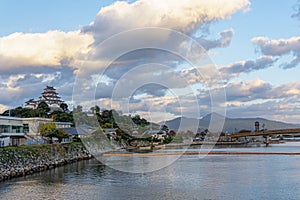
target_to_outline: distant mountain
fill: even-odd
[[[278,121],[270,120],[262,118],[228,118],[216,113],[212,113],[207,115],[200,119],[189,118],[183,117],[176,118],[165,122],[165,123],[169,128],[171,130],[178,130],[181,122],[181,126],[180,129],[183,130],[197,130],[198,127],[203,130],[208,128],[208,127],[213,116],[216,124],[221,123],[224,118],[225,118],[225,122],[223,127],[223,131],[226,132],[230,133],[237,132],[243,129],[248,130],[254,131],[255,127],[254,128],[254,124],[257,120],[260,124],[260,129],[267,129],[269,130],[276,129],[299,128],[300,126],[299,124],[294,124],[286,123]]]
[[[176,132],[179,128],[180,126],[180,130],[196,130],[198,129],[199,119],[191,118],[181,117],[180,117],[164,122],[163,124],[166,124],[168,126],[169,130],[176,130]],[[161,124],[163,123],[159,123]]]

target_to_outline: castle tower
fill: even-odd
[[[43,102],[47,103],[50,108],[52,109],[59,108],[60,106],[63,102],[56,91],[57,90],[53,87],[47,86],[42,94],[43,95],[39,97],[39,99],[38,103]]]

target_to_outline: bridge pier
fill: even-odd
[[[263,137],[265,138],[264,142],[266,145],[266,147],[268,147],[270,143],[270,137],[271,136],[267,135]]]

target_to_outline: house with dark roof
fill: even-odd
[[[62,130],[63,130],[69,134],[69,137],[76,137],[76,136],[80,138],[81,137],[83,137],[88,135],[94,132],[95,130],[96,132],[96,128],[92,127],[88,125],[82,124],[84,125],[80,125],[75,127],[62,128]]]

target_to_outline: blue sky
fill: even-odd
[[[155,0],[148,1],[142,0],[118,3],[114,1],[80,0],[76,1],[66,0],[39,1],[31,0],[24,1],[8,0],[0,0],[0,7],[0,56],[0,91],[8,96],[0,99],[0,111],[20,105],[28,98],[37,98],[46,84],[54,85],[68,103],[72,103],[72,87],[78,74],[81,56],[92,51],[98,52],[96,44],[103,41],[113,35],[123,31],[151,26],[174,29],[187,35],[199,41],[203,41],[208,54],[213,62],[220,71],[225,83],[227,102],[226,114],[231,117],[263,117],[290,122],[300,122],[300,104],[298,100],[300,96],[299,68],[300,50],[299,44],[300,20],[291,16],[297,12],[296,8],[300,3],[295,0],[282,0],[278,1],[264,0],[249,1],[245,0],[223,1],[212,1],[206,5],[203,1],[187,1],[185,6],[183,2],[167,0],[160,4]],[[174,101],[170,99],[164,89],[149,86],[138,92],[136,104],[132,105],[134,111],[148,116],[145,106],[152,109],[156,105],[165,105],[153,111],[153,120],[158,122],[161,114],[159,110],[166,109],[165,115],[170,118],[182,115],[172,108]],[[95,100],[103,107],[110,107],[109,98],[110,92],[117,80],[115,76],[106,76],[106,82],[97,88],[104,94]],[[132,70],[129,64],[136,65],[132,58],[138,55],[124,56],[122,62],[126,64],[112,68],[115,74],[125,74],[124,68]],[[202,110],[201,115],[211,112],[211,108],[205,106],[207,100],[199,98],[210,92],[201,90],[203,94],[197,94]],[[184,6],[191,7],[188,13],[181,8]],[[208,12],[211,18],[201,18],[206,14],[202,12]],[[189,14],[194,12],[197,19],[193,20]],[[156,14],[165,17],[155,21]],[[161,58],[157,58],[160,63],[168,63]],[[158,102],[162,96],[169,100]],[[228,5],[214,10],[220,4]],[[181,110],[194,110],[192,106]],[[119,46],[128,46],[126,41]],[[191,26],[191,22],[196,20],[195,26]],[[156,39],[145,36],[145,40]],[[114,108],[121,109],[120,103]],[[92,80],[90,71],[88,80]],[[207,6],[207,11],[200,6]],[[178,24],[174,23],[173,18],[177,20]],[[176,10],[175,14],[169,14]],[[143,102],[143,106],[137,104]],[[174,61],[169,63],[179,63]]]
[[[226,28],[233,28],[235,31],[235,35],[233,38],[229,47],[222,49],[218,49],[218,56],[213,57],[214,61],[219,65],[229,64],[238,60],[242,60],[253,59],[260,54],[256,51],[256,46],[251,41],[252,37],[263,36],[275,39],[288,38],[299,35],[300,27],[300,22],[290,16],[295,12],[293,8],[296,3],[294,0],[280,1],[263,0],[261,1],[257,1],[251,1],[251,6],[249,11],[244,13],[237,13],[233,15],[231,19],[218,22],[211,27],[211,33],[215,34]],[[292,70],[281,70],[278,68],[272,68],[272,69],[257,71],[242,77],[245,78],[249,78],[262,77],[266,80],[276,84],[280,84],[291,80],[297,80],[297,77],[300,72],[298,67]]]
[[[35,32],[45,32],[49,30],[60,30],[65,31],[78,30],[81,26],[86,25],[93,21],[97,13],[101,7],[111,4],[114,1],[110,1],[90,0],[89,1],[81,0],[74,1],[68,0],[60,0],[44,1],[30,0],[26,1],[12,0],[1,0],[0,14],[1,20],[0,22],[2,27],[6,27],[0,30],[0,35],[3,36],[16,32],[24,32],[28,33]]]

